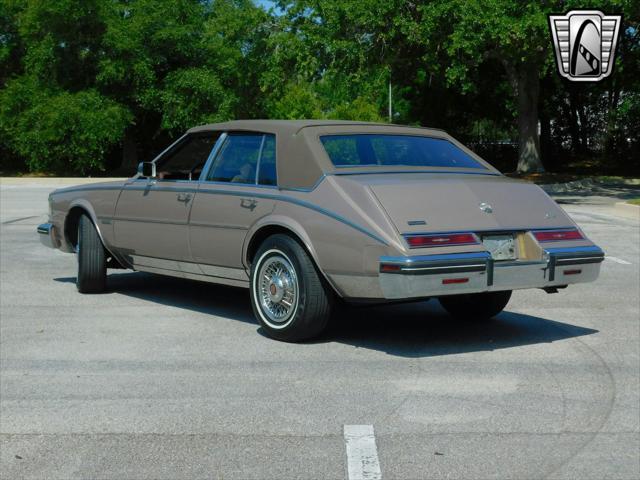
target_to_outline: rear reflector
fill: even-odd
[[[540,242],[558,241],[573,240],[580,240],[584,239],[583,235],[576,228],[571,230],[557,230],[535,231],[533,233],[534,237]]]
[[[472,233],[456,233],[454,234],[441,234],[415,235],[407,236],[406,240],[410,248],[420,248],[444,246],[478,244],[477,237]]]
[[[382,264],[380,268],[381,273],[388,272],[398,272],[402,269],[400,265],[388,264]]]
[[[470,278],[451,278],[447,279],[443,279],[441,283],[445,285],[452,284],[457,284],[468,283],[469,279]]]
[[[563,273],[565,275],[574,275],[581,274],[582,272],[582,270],[578,269],[573,269],[571,270],[564,270]]]

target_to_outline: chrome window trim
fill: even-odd
[[[243,187],[247,187],[269,189],[273,189],[278,190],[278,187],[273,185],[265,185],[249,183],[232,182],[214,181],[207,180],[199,182],[201,183],[199,184],[206,185],[232,186]]]
[[[169,151],[177,145],[186,137],[190,134],[187,132],[180,137],[157,155],[156,156],[152,161],[151,159],[151,163],[156,163],[163,156]]]
[[[263,132],[257,162],[256,164],[255,179],[254,181],[255,185],[258,185],[259,171],[265,142],[266,136]]]
[[[480,171],[476,172],[472,171],[461,171],[449,170],[445,171],[439,170],[382,170],[380,171],[334,171],[325,173],[328,175],[334,175],[338,176],[343,175],[358,175],[401,174],[418,174],[422,173],[427,174],[457,174],[478,175],[501,176],[503,174],[490,171]],[[355,166],[351,167],[339,167],[342,168],[350,168],[354,169],[359,168],[364,168],[361,166]]]
[[[228,135],[226,131],[221,133],[221,134],[209,155],[201,172],[200,177],[198,181],[201,183],[206,180],[214,160],[222,146]]]

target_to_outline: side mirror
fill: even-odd
[[[137,171],[140,175],[144,177],[151,178],[156,178],[156,166],[154,162],[139,162]]]

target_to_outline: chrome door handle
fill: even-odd
[[[177,196],[177,201],[187,203],[191,200],[192,196],[191,194],[187,193],[179,193]]]

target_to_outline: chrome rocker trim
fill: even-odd
[[[42,244],[50,248],[59,248],[59,244],[56,237],[55,232],[55,228],[53,224],[49,223],[40,224],[37,228],[37,232],[39,235],[40,240]]]
[[[597,246],[568,248],[545,248],[542,260],[526,261],[494,261],[488,252],[463,253],[406,257],[380,257],[379,283],[384,297],[388,299],[404,299],[492,291],[534,288],[550,288],[564,286],[570,284],[594,281],[599,274],[600,264],[604,259],[604,252]],[[564,269],[568,266],[578,266],[581,268]]]

